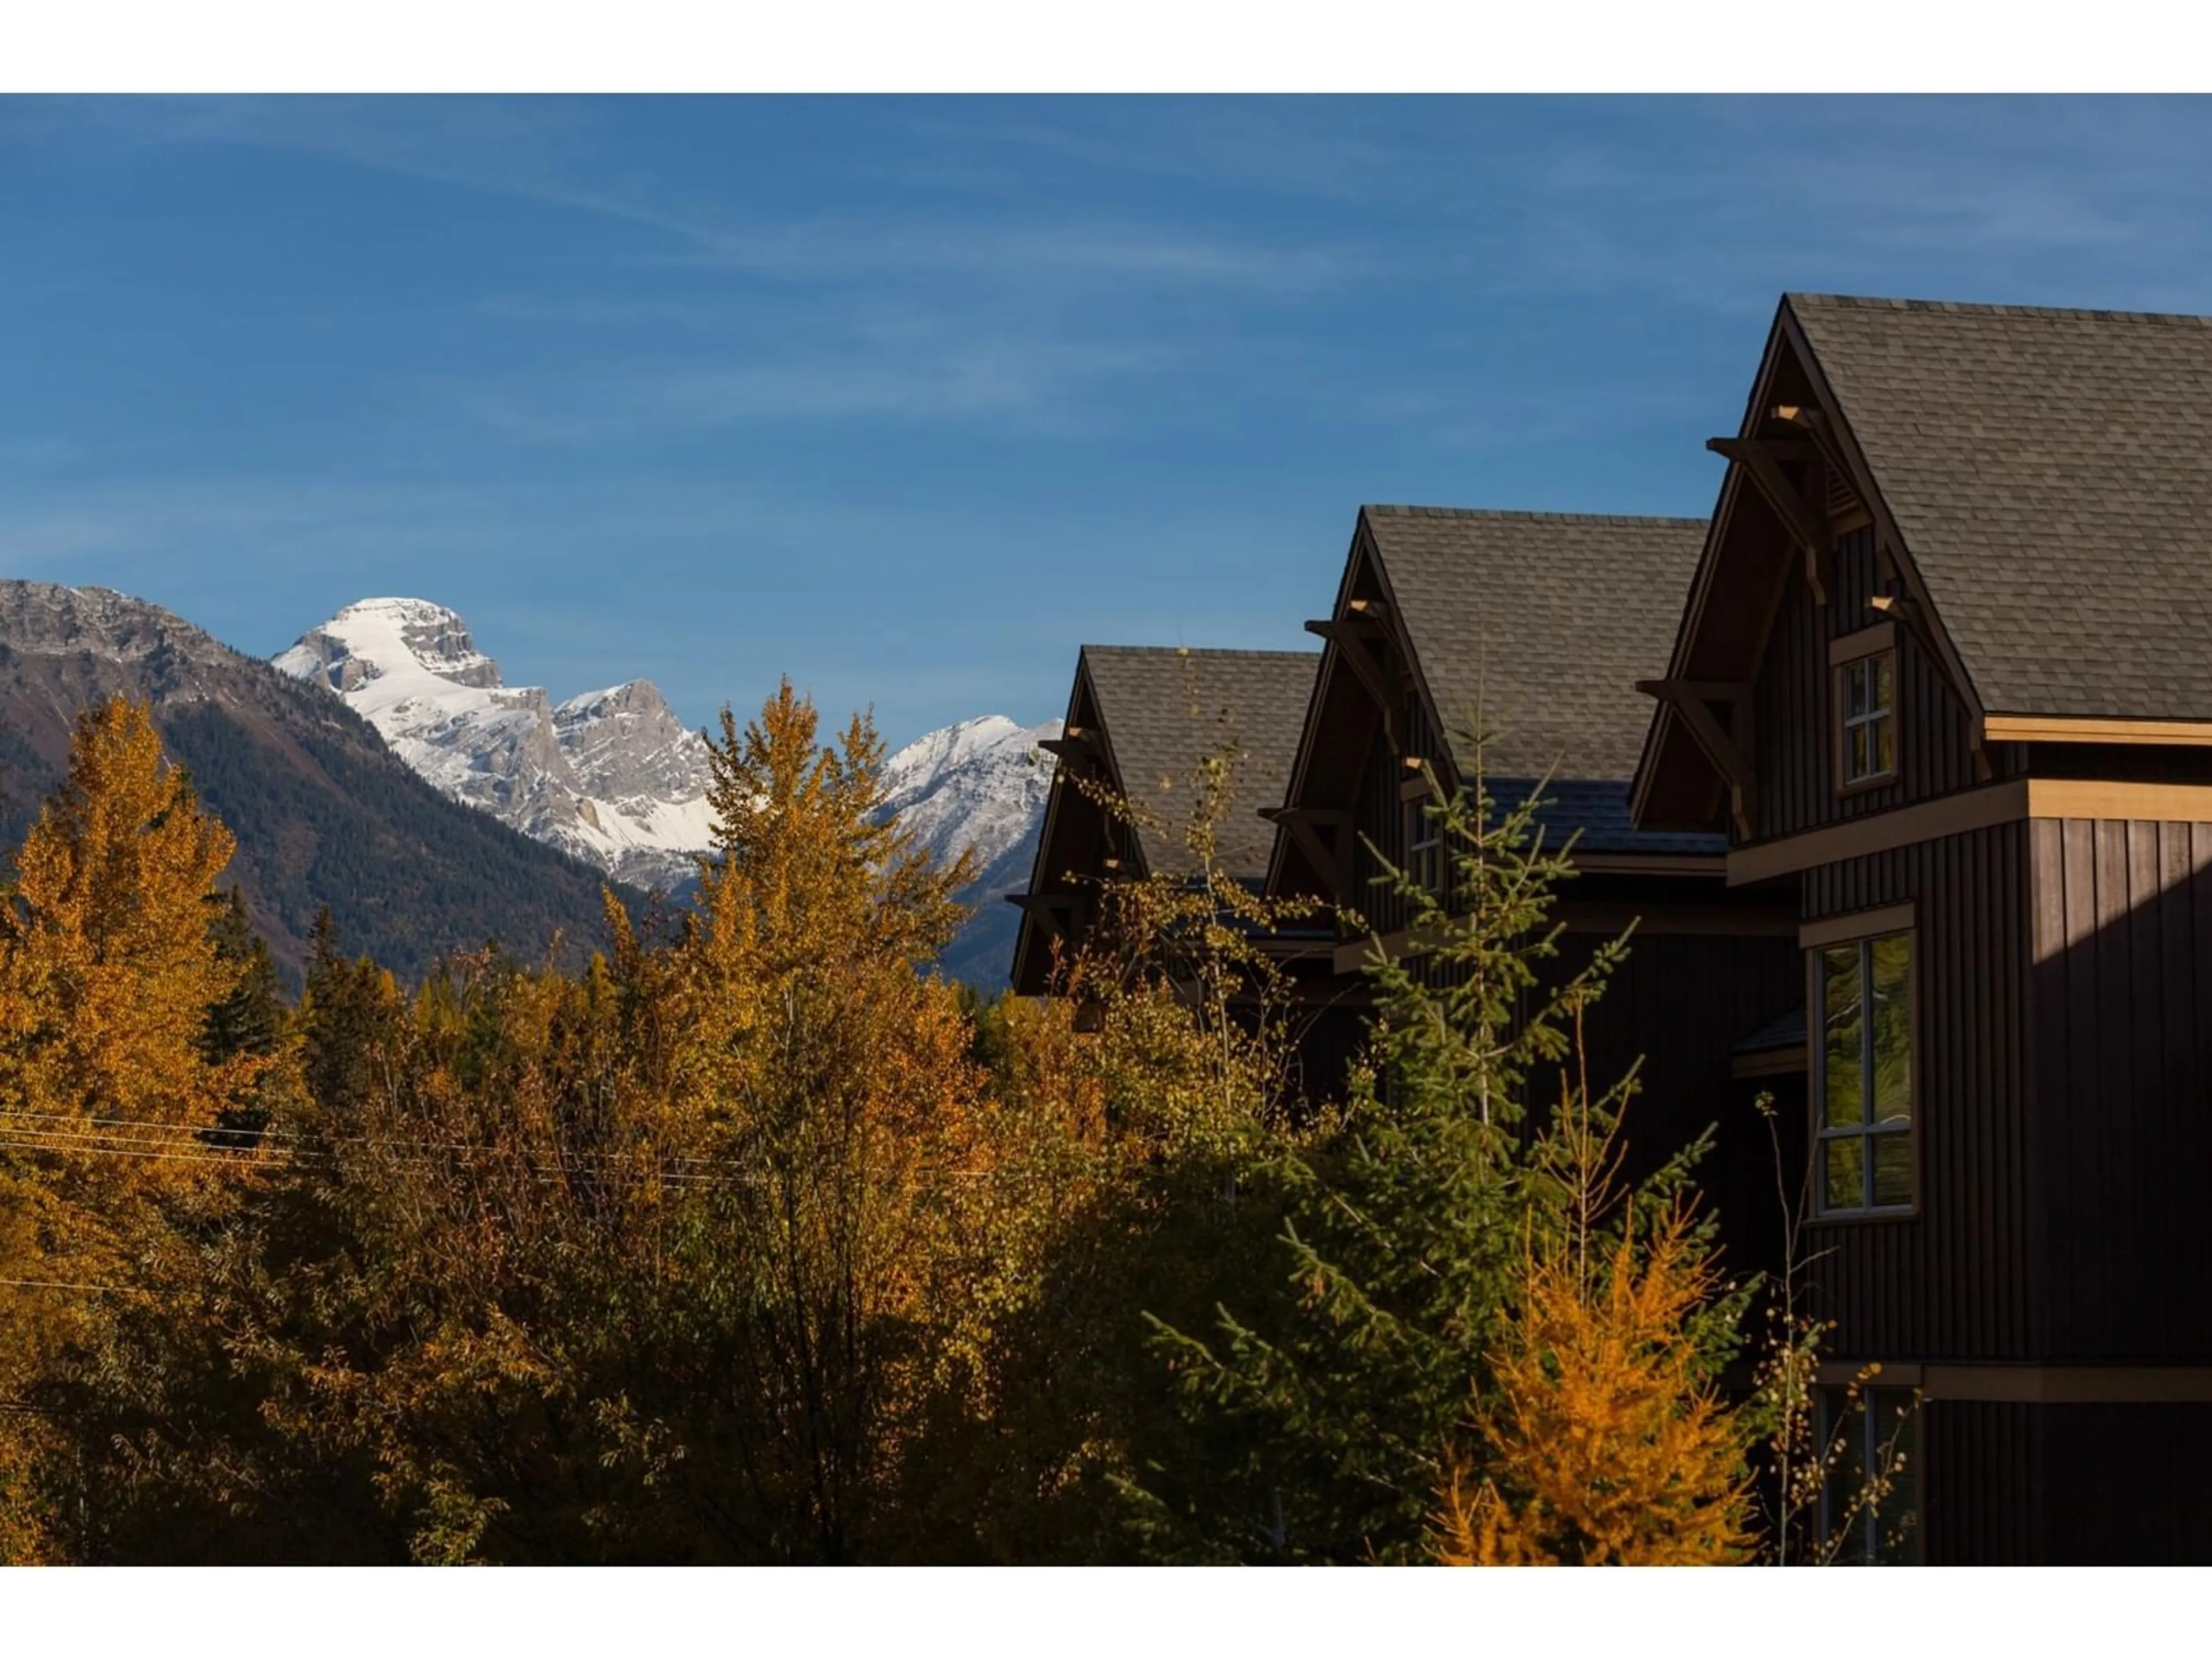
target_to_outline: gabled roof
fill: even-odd
[[[1333,634],[1354,615],[1383,618],[1443,734],[1447,753],[1429,757],[1442,772],[1470,773],[1475,760],[1469,733],[1482,732],[1487,787],[1502,806],[1523,798],[1533,781],[1550,774],[1540,819],[1554,844],[1573,833],[1582,853],[1718,853],[1725,843],[1706,830],[1644,831],[1631,823],[1628,790],[1651,711],[1634,684],[1661,672],[1707,527],[1703,520],[1372,505],[1361,508],[1328,626]],[[1287,805],[1304,811],[1340,811],[1352,807],[1370,731],[1388,728],[1342,638],[1331,637],[1306,715]],[[1309,858],[1289,825],[1278,838],[1269,878],[1276,891],[1303,890]]]
[[[1832,411],[1856,442],[1985,713],[2146,719],[2212,720],[2212,318],[1790,295],[1784,300],[1834,399]]]
[[[1192,810],[1192,783],[1204,761],[1228,738],[1239,744],[1238,799],[1217,832],[1217,857],[1226,873],[1256,883],[1264,874],[1274,831],[1256,813],[1282,800],[1319,655],[1318,652],[1279,652],[1089,646],[1082,647],[1078,675],[1088,677],[1115,777],[1125,797],[1158,820],[1158,827],[1139,830],[1139,846],[1152,874],[1195,874],[1195,862],[1182,836]]]
[[[1496,733],[1484,763],[1494,776],[1532,776],[1554,768],[1559,779],[1626,781],[1633,772],[1651,711],[1634,681],[1662,672],[1706,530],[1705,520],[1370,506],[1361,511],[1433,708],[1452,741],[1476,725]],[[1453,762],[1466,769],[1473,758],[1455,741]]]

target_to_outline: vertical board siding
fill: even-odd
[[[1378,883],[1383,859],[1401,870],[1407,864],[1406,812],[1400,789],[1414,774],[1405,766],[1405,756],[1427,757],[1440,774],[1446,771],[1433,722],[1428,717],[1425,701],[1410,691],[1403,697],[1398,718],[1405,744],[1402,755],[1379,740],[1370,744],[1362,771],[1353,816],[1352,885],[1348,902],[1364,918],[1372,932],[1387,934],[1408,925],[1411,908],[1402,896]]]
[[[2037,893],[2033,988],[2039,1106],[2035,1126],[2044,1169],[2041,1274],[2050,1288],[2051,1358],[2104,1360],[2212,1360],[2212,1231],[2203,1216],[2212,1140],[2212,825],[2137,821],[2037,820],[2032,830]]]
[[[2021,1403],[1923,1401],[1918,1425],[1923,1562],[1929,1565],[2006,1565],[2038,1564],[2048,1559],[2039,1414],[2046,1408]]]
[[[2212,1404],[2161,1404],[2050,1406],[2027,1408],[2039,1431],[2038,1460],[2045,1484],[2045,1537],[2042,1559],[2057,1565],[2212,1565]]]
[[[1897,781],[1841,796],[1836,791],[1834,678],[1828,659],[1830,641],[1881,620],[1867,601],[1886,590],[1878,575],[1871,529],[1862,528],[1838,538],[1826,605],[1817,604],[1801,572],[1793,573],[1784,589],[1754,690],[1753,744],[1755,786],[1755,837],[1763,840],[1883,811],[1974,785],[1969,714],[1916,635],[1902,624],[1897,629]]]
[[[1719,1218],[1726,1270],[1739,1274],[1778,1267],[1783,1253],[1772,1139],[1753,1103],[1759,1091],[1731,1078],[1733,1045],[1796,1006],[1802,1000],[1796,943],[1788,938],[1655,933],[1632,935],[1628,953],[1601,998],[1585,1014],[1584,1037],[1589,1086],[1595,1093],[1610,1088],[1637,1065],[1638,1091],[1624,1114],[1625,1176],[1638,1180],[1711,1129],[1715,1144],[1695,1173],[1704,1207]],[[1593,933],[1564,934],[1548,977],[1555,985],[1585,967],[1609,936]],[[1559,1098],[1559,1076],[1551,1073],[1531,1080],[1531,1098],[1540,1105]]]
[[[2031,1085],[2027,1019],[2029,934],[2026,825],[2014,823],[1820,867],[1807,874],[1802,895],[1808,921],[1910,901],[1916,906],[1916,1128],[1920,1209],[1913,1217],[1814,1224],[1807,1230],[1808,1281],[1819,1316],[1837,1321],[1831,1349],[1840,1358],[2013,1358],[2039,1351],[2045,1334],[2028,1267],[2034,1242],[2034,1152],[2028,1133]]]

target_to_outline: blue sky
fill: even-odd
[[[568,694],[642,675],[692,723],[755,706],[786,671],[834,716],[868,704],[893,742],[972,714],[1058,714],[1080,641],[1296,647],[1328,600],[1361,501],[1692,515],[1709,510],[1719,471],[1701,441],[1731,428],[1783,289],[2212,313],[2212,104],[2201,100],[0,100],[0,574],[122,588],[167,605],[244,650],[268,653],[355,597],[413,593],[460,610],[510,679]]]

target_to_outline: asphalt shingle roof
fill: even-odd
[[[1471,764],[1458,739],[1476,723],[1495,733],[1486,754],[1486,769],[1500,775],[1535,775],[1556,763],[1560,777],[1628,780],[1635,769],[1652,708],[1633,682],[1662,676],[1707,528],[1704,520],[1490,512],[1370,505],[1363,510],[1423,675],[1462,769]]]
[[[2212,318],[1966,305],[1791,294],[1787,297],[1985,708],[1996,713],[2150,719],[2212,719]]]
[[[1462,771],[1473,763],[1462,735],[1472,727],[1492,733],[1483,756],[1492,795],[1504,802],[1525,794],[1528,781],[1550,771],[1549,805],[1539,816],[1554,836],[1576,830],[1583,851],[1711,851],[1723,843],[1711,835],[1638,833],[1629,822],[1628,791],[1653,708],[1634,682],[1664,675],[1683,603],[1701,554],[1707,526],[1702,520],[1494,512],[1370,505],[1362,510],[1419,665]]]
[[[1316,652],[1275,652],[1086,646],[1081,653],[1125,793],[1159,821],[1160,828],[1139,830],[1139,842],[1148,866],[1155,874],[1194,874],[1196,863],[1182,837],[1192,811],[1193,782],[1202,763],[1227,738],[1239,744],[1238,797],[1218,830],[1217,855],[1225,872],[1250,882],[1263,878],[1275,833],[1256,813],[1284,799],[1319,658]]]

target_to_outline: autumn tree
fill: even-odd
[[[118,697],[80,718],[65,780],[32,825],[0,901],[0,1397],[9,1401],[9,1452],[0,1453],[0,1492],[46,1489],[51,1511],[60,1507],[52,1465],[41,1474],[35,1452],[55,1453],[85,1377],[99,1373],[103,1351],[149,1298],[179,1292],[194,1273],[179,1229],[221,1207],[240,1167],[201,1139],[224,1112],[251,1094],[270,1060],[249,1044],[209,1046],[210,1017],[238,991],[248,964],[224,951],[212,930],[221,911],[214,884],[233,851],[230,834],[203,810],[185,771],[167,763],[147,708]]]
[[[1446,1455],[1447,1480],[1438,1495],[1437,1559],[1447,1565],[1732,1565],[1750,1550],[1749,1415],[1719,1395],[1714,1368],[1728,1346],[1713,1327],[1740,1312],[1743,1300],[1724,1283],[1682,1194],[1656,1205],[1626,1203],[1619,1189],[1619,1115],[1594,1109],[1577,1081],[1567,1084],[1549,1137],[1565,1185],[1565,1226],[1529,1231],[1487,1394],[1471,1391],[1467,1439]],[[1470,1475],[1478,1457],[1491,1472]]]
[[[676,1103],[728,1176],[705,1188],[700,1202],[728,1248],[714,1316],[731,1322],[729,1356],[757,1429],[735,1473],[766,1530],[758,1545],[770,1558],[846,1561],[871,1547],[872,1514],[884,1507],[905,1420],[929,1390],[952,1385],[974,1352],[963,1242],[972,1196],[995,1178],[966,1026],[952,988],[925,971],[965,914],[951,896],[970,873],[967,859],[942,866],[884,811],[882,743],[866,718],[855,715],[835,744],[818,743],[816,711],[786,683],[741,732],[726,710],[711,757],[717,842],[702,865],[698,908],[671,956],[672,995],[688,1019],[672,1084]]]
[[[880,744],[863,719],[824,744],[811,708],[785,687],[743,731],[728,717],[711,755],[719,830],[693,908],[671,938],[643,938],[610,901],[610,950],[578,975],[483,954],[448,964],[410,999],[319,937],[301,1016],[307,1107],[269,1130],[293,1163],[266,1214],[265,1296],[240,1291],[231,1345],[266,1382],[265,1416],[313,1467],[355,1472],[420,1561],[828,1561],[941,1554],[945,1540],[914,1519],[913,1446],[944,1401],[973,1399],[988,1319],[1000,1161],[957,994],[924,969],[957,924],[963,866],[938,868],[884,812]]]
[[[1410,1561],[1431,1558],[1431,1514],[1460,1456],[1486,1474],[1489,1448],[1465,1449],[1469,1398],[1492,1398],[1530,1240],[1544,1244],[1569,1228],[1571,1211],[1558,1123],[1528,1110],[1531,1079],[1556,1079],[1582,1012],[1595,1003],[1626,945],[1616,940],[1576,973],[1559,974],[1552,892],[1573,871],[1564,848],[1543,844],[1540,788],[1507,804],[1492,801],[1479,775],[1462,791],[1431,790],[1431,812],[1449,854],[1447,897],[1396,870],[1385,875],[1407,900],[1417,954],[1370,957],[1376,1009],[1370,1066],[1356,1071],[1340,1126],[1321,1145],[1288,1145],[1270,1167],[1285,1208],[1274,1270],[1203,1323],[1159,1321],[1158,1349],[1179,1377],[1183,1410],[1214,1430],[1215,1461],[1197,1468],[1162,1468],[1142,1480],[1150,1550],[1169,1560]],[[1686,1183],[1691,1151],[1664,1164],[1632,1198],[1644,1208],[1669,1201]],[[1729,1347],[1725,1320],[1695,1326],[1700,1375]],[[1589,1102],[1601,1119],[1627,1098],[1632,1077]]]
[[[1206,1466],[1212,1425],[1190,1423],[1175,1407],[1172,1378],[1149,1350],[1148,1312],[1196,1322],[1267,1274],[1280,1213],[1264,1175],[1280,1142],[1311,1133],[1325,1113],[1294,1093],[1288,1062],[1296,1036],[1291,988],[1267,947],[1280,927],[1309,920],[1309,907],[1262,898],[1223,866],[1218,843],[1231,815],[1252,805],[1247,758],[1232,730],[1200,727],[1191,734],[1196,763],[1174,792],[1188,807],[1174,823],[1087,776],[1069,779],[1108,815],[1182,853],[1171,870],[1107,873],[1080,947],[1057,959],[1050,998],[1001,998],[981,1023],[994,1064],[990,1091],[1005,1124],[1024,1128],[1018,1180],[1006,1184],[1011,1237],[999,1248],[1011,1271],[992,1350],[993,1415],[978,1443],[939,1462],[957,1471],[982,1559],[1021,1560],[1127,1559],[1135,1549],[1127,1493],[1141,1471]],[[1192,720],[1206,718],[1194,694]]]

